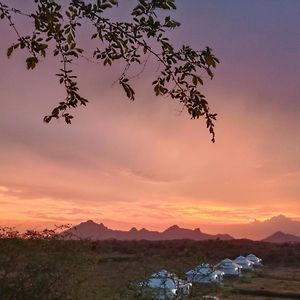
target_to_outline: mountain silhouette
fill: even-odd
[[[263,241],[273,243],[300,243],[300,237],[290,234],[285,233],[280,231],[278,231],[276,232],[270,236],[266,237],[268,238],[263,239]]]
[[[176,225],[171,226],[162,232],[155,231],[151,231],[144,228],[140,230],[134,227],[128,231],[114,230],[108,228],[102,223],[98,224],[91,220],[83,222],[65,231],[65,232],[62,234],[71,238],[98,240],[112,239],[123,240],[168,240],[181,239],[204,240],[213,240],[217,239],[224,240],[230,240],[234,238],[227,234],[220,234],[212,235],[201,232],[199,228],[194,229],[194,230],[182,228]]]
[[[224,231],[237,238],[247,238],[257,240],[261,240],[268,236],[272,235],[275,232],[279,231],[298,236],[300,236],[300,221],[294,220],[281,214],[280,215],[274,216],[270,218],[263,221],[255,220],[253,222],[241,224],[231,224],[213,225],[213,232],[217,232],[221,230]],[[204,223],[202,226],[205,227]]]

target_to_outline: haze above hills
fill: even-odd
[[[218,232],[221,228],[222,232],[228,233],[236,238],[247,238],[255,240],[261,240],[273,234],[278,231],[298,236],[300,236],[300,222],[287,217],[283,215],[278,215],[263,221],[254,220],[253,222],[244,224],[226,224],[218,225],[218,224],[207,226],[204,225],[200,227],[205,231],[212,232]]]

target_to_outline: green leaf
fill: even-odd
[[[197,85],[198,81],[198,80],[197,76],[193,76],[192,81],[195,86]]]
[[[56,117],[57,119],[60,111],[59,107],[55,107],[57,108],[54,108],[52,112],[52,116]]]
[[[72,35],[70,32],[67,37],[67,42],[70,46],[72,44],[74,40]]]
[[[112,63],[111,59],[107,57],[108,58],[105,58],[103,62],[104,66],[108,64],[111,65],[112,65]]]
[[[13,45],[7,49],[7,56],[9,59],[12,54],[14,49],[14,45]]]
[[[127,96],[130,100],[134,100],[135,99],[134,96],[135,93],[131,86],[125,82],[123,81],[125,80],[120,80],[120,84],[121,84]]]
[[[38,59],[35,57],[29,57],[26,59],[27,69],[33,69],[35,68],[37,63],[38,63]]]
[[[49,123],[50,122],[52,117],[50,116],[45,116],[43,120],[45,123]]]

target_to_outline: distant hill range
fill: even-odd
[[[98,224],[90,220],[73,227],[67,230],[62,234],[75,238],[97,240],[115,239],[120,240],[168,240],[181,239],[204,240],[214,240],[218,239],[223,240],[230,240],[234,238],[227,234],[220,234],[212,235],[201,232],[199,228],[194,229],[194,230],[182,228],[176,225],[170,227],[162,232],[154,231],[150,231],[144,228],[139,230],[134,227],[128,231],[114,230],[110,229],[103,224],[102,223]]]
[[[265,242],[276,243],[300,243],[300,237],[290,234],[285,233],[280,231],[278,231],[268,237],[262,240]]]
[[[207,231],[218,232],[221,230],[237,238],[247,238],[255,240],[261,240],[268,236],[269,236],[278,231],[279,231],[297,236],[300,236],[300,221],[294,220],[290,218],[283,215],[278,215],[263,221],[256,220],[250,223],[245,224],[234,224],[210,225],[210,228],[202,224],[201,226]]]
[[[182,228],[176,225],[170,227],[162,232],[148,230],[144,228],[139,230],[134,227],[128,231],[116,230],[110,229],[102,223],[98,224],[90,220],[75,226],[64,232],[64,234],[69,234],[76,238],[98,240],[110,239],[125,240],[164,240],[181,239],[204,240],[212,240],[216,239],[225,240],[229,240],[234,239],[233,236],[237,238],[246,238],[255,240],[259,240],[276,243],[295,242],[300,242],[300,222],[287,217],[283,215],[278,215],[264,221],[254,220],[256,221],[246,224],[236,224],[217,226],[217,224],[213,232],[216,233],[221,231],[230,233],[228,234],[210,234],[202,232],[199,228],[193,229],[195,230]]]

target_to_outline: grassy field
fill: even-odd
[[[97,277],[103,284],[101,290],[108,289],[107,299],[113,299],[112,294],[116,295],[116,299],[127,288],[129,283],[133,283],[146,278],[151,274],[162,269],[166,269],[177,274],[184,279],[185,272],[203,261],[215,264],[225,257],[233,258],[238,255],[253,252],[264,259],[266,266],[244,274],[242,278],[236,279],[226,279],[224,287],[205,285],[194,285],[189,299],[197,299],[204,295],[214,295],[224,299],[300,299],[300,245],[277,245],[247,241],[216,241],[196,242],[192,241],[136,242],[129,242],[106,241],[94,243],[94,250],[98,255]],[[289,292],[293,298],[287,298]]]
[[[225,285],[221,292],[218,294],[221,299],[289,299],[300,299],[300,268],[286,267],[265,267],[256,270],[255,272],[247,273],[237,280],[226,280]],[[233,294],[237,291],[237,295]]]
[[[257,269],[253,272],[244,273],[242,277],[237,279],[225,279],[225,283],[223,287],[207,284],[194,284],[191,294],[188,299],[199,299],[199,297],[206,295],[212,295],[217,296],[221,299],[277,299],[300,299],[300,267],[282,266],[278,267],[274,266],[270,267],[265,267]],[[98,264],[97,277],[103,284],[101,288],[103,292],[107,288],[107,299],[119,299],[117,295],[120,295],[121,291],[125,291],[129,282],[136,282],[142,278],[146,278],[153,272],[165,268],[180,275],[184,278],[184,272],[190,268],[193,264],[192,259],[176,258],[172,257],[168,258],[157,257],[145,258],[121,257],[117,256],[109,260],[106,256],[106,261]],[[114,293],[117,298],[110,298]]]
[[[0,300],[7,300],[99,300],[115,300],[152,299],[140,295],[137,288],[137,283],[147,278],[153,273],[165,268],[184,279],[185,272],[202,262],[215,264],[225,257],[233,258],[241,254],[253,253],[264,259],[265,267],[258,269],[254,272],[247,273],[241,278],[233,280],[226,280],[224,287],[205,285],[194,285],[189,299],[200,299],[204,295],[214,295],[222,299],[300,299],[300,245],[292,244],[276,245],[245,240],[227,241],[207,241],[199,242],[186,240],[149,242],[150,241],[65,241],[53,239],[33,239],[5,238],[0,240]]]

